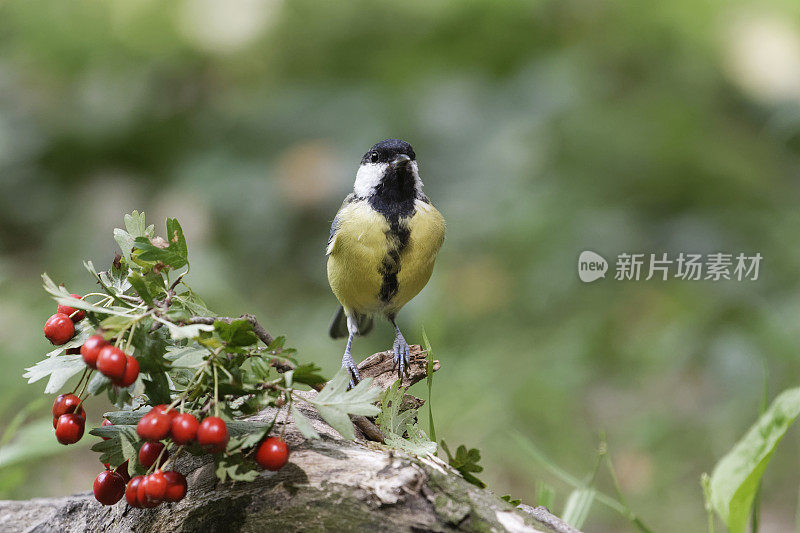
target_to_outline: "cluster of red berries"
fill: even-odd
[[[147,508],[154,507],[163,502],[178,502],[185,497],[188,486],[184,475],[176,471],[165,471],[157,470],[151,474],[145,476],[139,475],[132,478],[128,477],[126,469],[121,467],[114,471],[107,469],[99,474],[94,481],[93,490],[96,499],[103,505],[113,505],[120,501],[124,495],[128,504],[137,508]]]
[[[53,420],[53,425],[58,442],[65,445],[77,443],[82,437],[85,429],[86,414],[81,401],[78,397],[73,394],[61,394],[55,400],[52,408]]]
[[[92,369],[96,369],[111,380],[116,385],[122,387],[128,387],[135,382],[139,374],[139,363],[134,357],[127,355],[124,351],[108,342],[100,335],[96,334],[88,338],[80,348],[80,352],[86,365]]]
[[[74,335],[75,331],[74,324],[82,320],[85,316],[85,312],[62,304],[57,307],[57,312],[46,321],[44,327],[44,332],[47,339],[54,345],[62,345],[69,341]],[[74,298],[81,299],[81,295],[72,294]]]
[[[83,343],[79,351],[88,367],[96,369],[109,378],[113,384],[122,387],[128,387],[136,381],[139,373],[139,364],[136,359],[108,342],[100,335],[93,335]],[[75,334],[74,324],[82,320],[85,316],[85,312],[60,303],[56,313],[47,320],[44,327],[45,336],[53,345],[62,345],[69,341]],[[82,299],[80,295],[72,294],[73,298]]]
[[[218,453],[225,449],[229,440],[229,434],[226,424],[221,418],[213,416],[205,418],[200,423],[195,416],[189,413],[179,413],[174,409],[169,409],[163,404],[152,408],[137,424],[137,434],[146,441],[155,442],[168,438],[172,439],[176,444],[183,445],[196,442],[211,453]]]
[[[137,508],[147,508],[154,507],[163,502],[177,502],[183,499],[187,491],[187,482],[184,475],[176,471],[162,471],[158,469],[151,474],[144,476],[135,476],[128,483],[124,492],[127,503],[131,506]]]
[[[97,334],[88,338],[78,351],[89,368],[98,370],[110,379],[115,386],[128,387],[135,382],[139,374],[139,362],[105,340],[102,335]],[[74,444],[82,438],[85,428],[86,415],[80,398],[73,394],[62,394],[56,398],[52,408],[53,418],[53,426],[56,431],[56,438],[62,445]],[[74,324],[85,318],[85,312],[62,304],[58,306],[57,312],[46,321],[44,328],[45,336],[55,345],[63,345],[75,335]],[[72,296],[81,299],[79,295],[73,294]]]
[[[152,408],[137,424],[137,434],[144,440],[138,452],[139,463],[147,470],[155,465],[156,470],[151,474],[129,478],[127,461],[112,471],[110,464],[95,479],[93,489],[96,499],[104,505],[113,505],[125,497],[128,504],[138,508],[152,508],[163,502],[179,502],[187,493],[187,479],[176,470],[161,471],[170,454],[161,441],[169,438],[177,445],[186,445],[195,442],[210,453],[224,452],[229,440],[229,432],[224,420],[215,416],[207,417],[200,422],[194,415],[177,411],[162,404]],[[127,387],[135,382],[139,373],[139,361],[104,339],[103,335],[95,334],[87,339],[80,348],[68,353],[80,353],[87,366],[102,373],[116,386]],[[53,424],[58,442],[65,445],[77,443],[82,437],[85,429],[86,414],[80,398],[74,394],[60,394],[52,406]],[[47,320],[44,327],[45,336],[53,345],[63,345],[75,335],[74,324],[85,318],[85,312],[65,305],[59,305],[56,313]],[[271,437],[262,441],[255,453],[256,462],[264,469],[277,471],[288,462],[289,448],[281,438]],[[108,426],[112,423],[105,419],[101,426]]]

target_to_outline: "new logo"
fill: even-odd
[[[578,273],[580,280],[586,283],[592,282],[600,278],[604,278],[608,268],[608,263],[601,255],[589,250],[581,252],[578,261]]]

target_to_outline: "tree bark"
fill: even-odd
[[[488,531],[580,533],[541,507],[512,506],[488,490],[476,487],[467,482],[453,469],[436,457],[418,458],[365,439],[345,441],[302,401],[296,405],[309,419],[321,436],[320,440],[305,440],[291,421],[285,428],[284,437],[291,449],[290,463],[277,472],[262,472],[254,482],[218,483],[209,457],[185,457],[176,468],[187,476],[189,490],[185,500],[151,509],[133,509],[122,502],[105,508],[88,492],[62,498],[47,498],[24,501],[0,501],[0,530],[34,532],[82,532],[86,531],[135,532],[177,531],[185,532],[342,531]],[[385,387],[393,381],[391,352],[372,355],[360,365],[361,375],[373,377],[377,385]],[[404,386],[425,378],[427,365],[422,350],[414,345],[411,369]],[[273,420],[275,408],[262,411],[255,419]],[[282,414],[276,430],[281,431],[284,420]],[[302,393],[312,397],[316,391]]]

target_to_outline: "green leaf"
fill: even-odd
[[[152,244],[148,238],[142,237],[134,239],[134,247],[142,251],[138,256],[139,260],[154,262],[161,262],[175,269],[180,268],[186,264],[186,258],[168,247],[166,248],[160,248]]]
[[[174,269],[178,269],[188,264],[188,254],[186,241],[181,227],[176,219],[167,219],[167,233],[166,241],[168,245],[165,249],[154,245],[148,237],[144,236],[135,236],[133,246],[142,251],[138,256],[138,259],[145,261],[161,262],[172,267]]]
[[[732,533],[744,532],[759,482],[774,451],[788,429],[800,413],[800,387],[784,391],[772,403],[764,413],[737,444],[716,464],[710,480],[711,504]]]
[[[249,359],[250,366],[255,375],[256,379],[262,382],[266,381],[269,377],[270,373],[270,369],[269,364],[261,355],[255,355]]]
[[[154,405],[164,403],[168,405],[171,401],[169,384],[165,373],[161,372],[158,372],[150,375],[149,379],[143,379],[145,391],[150,403]]]
[[[151,306],[153,305],[153,299],[141,274],[137,272],[131,272],[128,277],[128,279],[136,293],[141,297],[144,302]]]
[[[398,379],[384,392],[381,402],[381,411],[376,419],[376,423],[385,434],[389,433],[398,435],[402,437],[408,424],[413,423],[413,420],[416,415],[416,410],[410,409],[401,412],[400,409],[405,390],[399,386],[400,380]]]
[[[99,272],[98,275],[102,284],[107,286],[117,293],[124,293],[131,288],[131,284],[127,279],[130,269],[121,260],[120,268],[115,268],[112,263],[112,268],[107,272]]]
[[[134,241],[136,237],[145,237],[153,233],[153,226],[145,227],[145,214],[134,211],[124,216],[124,222],[127,230],[116,228],[113,231],[114,238],[120,247],[120,249],[126,261],[130,263],[131,257],[131,252],[134,246]]]
[[[196,368],[205,363],[205,357],[210,355],[207,349],[198,347],[197,345],[191,345],[186,347],[169,347],[164,357],[167,360],[171,361],[171,368]]]
[[[148,232],[148,228],[152,232],[153,227],[146,228],[145,221],[145,213],[134,210],[132,213],[124,215],[123,219],[128,233],[130,233],[134,238],[147,236]]]
[[[116,315],[127,316],[123,311],[110,307],[102,307],[93,305],[83,300],[72,297],[65,287],[57,286],[46,273],[42,274],[43,285],[46,291],[53,296],[56,303],[67,305],[76,309],[80,309],[94,312],[106,315]]]
[[[188,311],[190,315],[205,316],[214,316],[213,312],[209,310],[205,302],[191,291],[187,291],[177,295],[173,299],[173,301],[178,303]]]
[[[346,439],[353,440],[355,436],[353,426],[348,415],[353,414],[368,416],[374,416],[380,412],[379,408],[372,404],[379,398],[380,390],[376,388],[371,388],[372,378],[363,379],[354,389],[347,390],[349,382],[349,374],[346,369],[341,368],[334,377],[314,399],[310,401],[317,409],[323,419]]]
[[[253,331],[253,327],[251,322],[243,319],[234,320],[229,324],[223,321],[218,320],[214,322],[214,329],[225,343],[231,346],[249,346],[256,343],[258,339]]]
[[[100,323],[100,327],[104,332],[105,339],[109,339],[115,337],[120,333],[129,329],[135,319],[129,315],[114,315],[104,318]]]
[[[262,440],[271,430],[273,426],[272,423],[256,423],[245,421],[241,421],[247,424],[246,426],[239,426],[237,430],[231,431],[230,425],[235,423],[233,422],[226,423],[231,435],[229,442],[226,448],[229,453],[252,448]]]
[[[167,232],[166,238],[170,244],[170,249],[173,250],[184,258],[188,258],[188,247],[181,227],[176,218],[167,218],[166,222]]]
[[[447,456],[449,464],[461,473],[462,477],[469,482],[481,488],[485,488],[485,484],[471,473],[479,473],[483,471],[483,467],[477,464],[480,460],[480,453],[478,449],[473,448],[468,450],[463,444],[457,448],[455,456],[452,455],[445,441],[441,440],[441,446]]]
[[[262,435],[270,430],[272,426],[271,422],[256,421],[250,420],[236,420],[232,421],[226,421],[226,425],[230,436],[232,437],[261,432]]]
[[[97,272],[91,261],[85,261],[84,266],[97,280],[104,291],[113,298],[116,303],[126,311],[134,307],[132,304],[119,298],[119,294],[125,291],[130,285],[126,278],[123,282],[117,281],[112,277]],[[99,312],[104,312],[107,314],[122,314],[122,309],[118,310],[109,308],[97,308]],[[107,311],[102,311],[104,309]]]
[[[221,482],[226,482],[229,478],[235,481],[251,482],[260,474],[254,463],[248,460],[240,453],[234,454],[215,454],[214,459],[216,468],[215,473]]]
[[[167,333],[162,329],[149,333],[150,328],[153,323],[149,318],[138,323],[135,327],[132,338],[133,353],[136,357],[139,363],[141,372],[152,373],[160,372],[169,366],[164,356],[168,345]]]
[[[319,373],[321,369],[320,367],[312,363],[306,363],[296,367],[293,372],[293,381],[296,383],[301,383],[313,387],[326,382],[326,379]]]
[[[116,424],[108,426],[103,426],[93,429],[89,433],[96,436],[105,437],[108,439],[97,443],[92,446],[92,451],[101,453],[100,462],[105,463],[109,463],[115,467],[120,465],[126,461],[129,461],[129,466],[137,461],[139,438],[134,425],[121,425]]]
[[[595,498],[596,491],[591,488],[586,487],[573,490],[568,497],[561,519],[578,529],[582,528],[588,516]]]
[[[398,449],[417,456],[423,457],[436,454],[437,448],[437,444],[431,441],[425,432],[416,424],[406,424],[405,431],[408,437],[407,439],[400,435],[392,433],[385,435],[386,444],[393,448]]]
[[[134,246],[134,237],[130,235],[127,231],[117,228],[113,230],[114,239],[118,244],[125,260],[129,262],[131,259],[131,252]]]
[[[98,372],[92,376],[89,382],[87,389],[90,394],[94,396],[99,394],[108,387],[111,383],[110,379]]]
[[[49,376],[49,380],[44,392],[50,394],[58,392],[71,377],[83,371],[86,367],[80,354],[64,355],[50,357],[36,363],[34,366],[27,368],[23,378],[28,379],[28,383],[32,383]]]
[[[274,337],[273,341],[267,348],[268,351],[275,352],[280,350],[284,347],[286,339],[285,336],[279,336],[275,338]]]
[[[107,412],[103,414],[103,417],[109,420],[114,426],[123,425],[129,425],[136,426],[138,422],[149,410],[149,408],[144,408],[136,411],[126,410]],[[96,430],[92,430],[91,434],[98,434],[93,432]],[[103,428],[97,428],[97,430],[101,430]]]
[[[319,439],[320,437],[317,431],[313,427],[310,421],[294,406],[291,407],[291,414],[297,428],[306,439]]]
[[[501,495],[501,500],[505,501],[514,506],[518,506],[522,503],[520,499],[512,499],[510,495],[503,495],[502,497]]]

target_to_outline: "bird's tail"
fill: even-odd
[[[334,316],[329,329],[329,335],[334,339],[346,337],[350,334],[347,327],[347,318],[342,306],[340,306]],[[373,318],[371,315],[355,314],[358,330],[358,334],[362,336],[370,332],[373,327]]]

